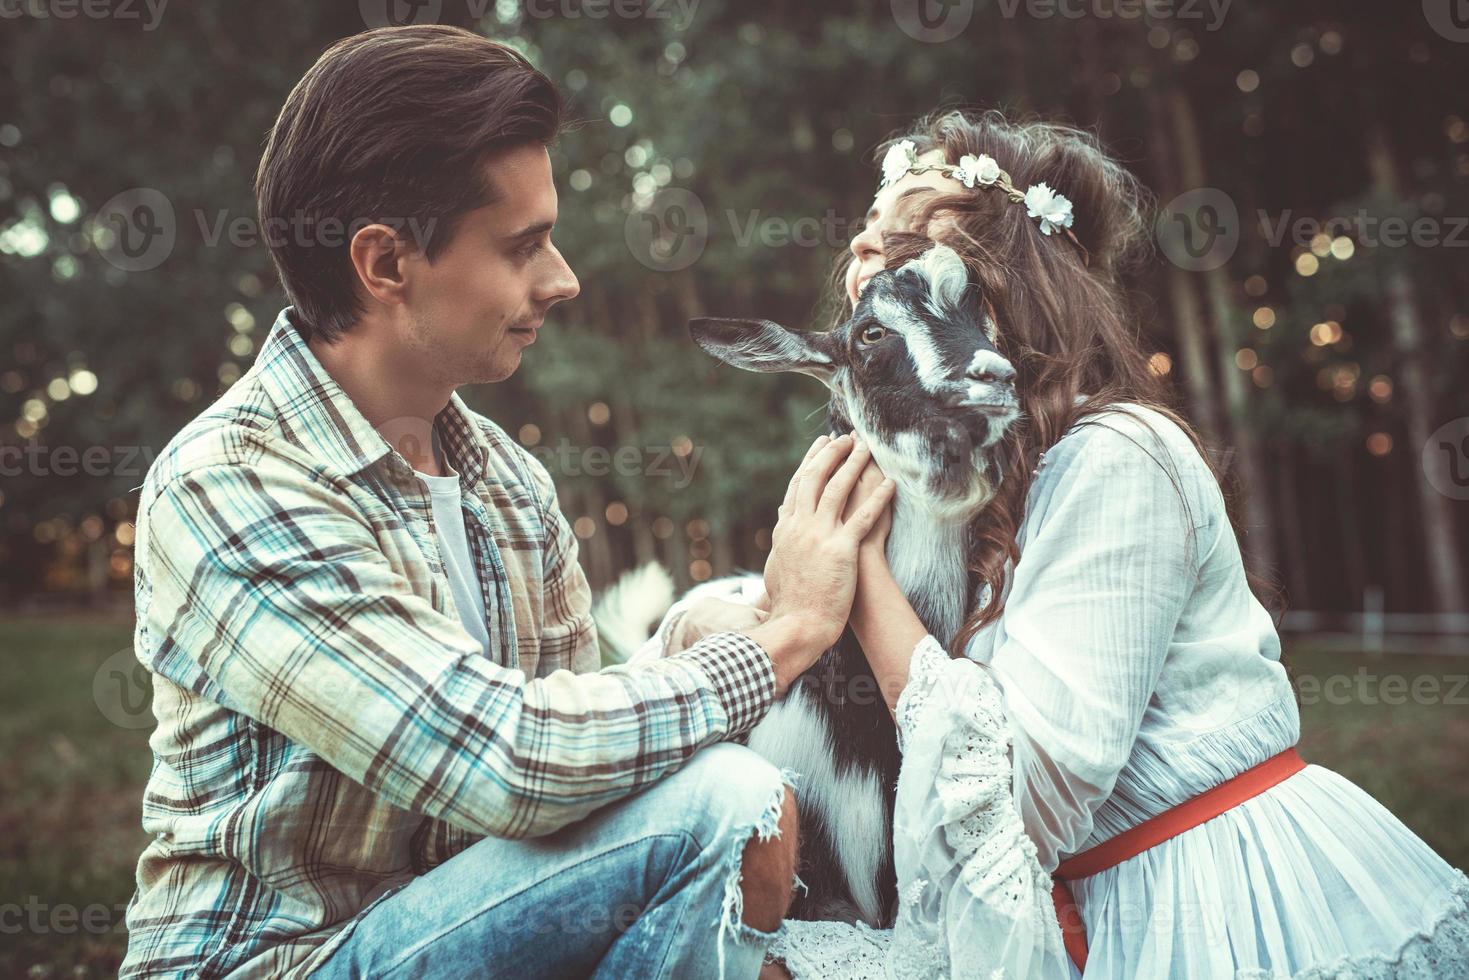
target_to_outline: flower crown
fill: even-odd
[[[905,139],[890,147],[883,160],[880,190],[910,173],[938,172],[957,180],[967,188],[994,187],[1003,191],[1013,202],[1026,204],[1028,217],[1038,219],[1041,232],[1047,236],[1060,232],[1080,249],[1085,263],[1089,266],[1090,254],[1070,229],[1074,221],[1072,202],[1041,181],[1022,192],[1015,187],[1009,174],[999,166],[995,159],[986,154],[963,156],[957,165],[943,164],[921,165],[914,140]]]

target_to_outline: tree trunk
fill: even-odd
[[[1198,296],[1192,275],[1172,262],[1164,262],[1162,274],[1169,299],[1181,377],[1188,400],[1190,416],[1208,442],[1218,445],[1228,440],[1221,420],[1213,374],[1206,352],[1208,343],[1207,326],[1202,316]],[[1170,200],[1181,191],[1174,157],[1170,151],[1169,128],[1157,91],[1150,89],[1144,94],[1155,139],[1150,140],[1154,187],[1161,200]]]
[[[1214,328],[1214,336],[1226,411],[1231,427],[1235,451],[1234,465],[1242,491],[1243,545],[1257,572],[1273,580],[1278,566],[1277,550],[1270,518],[1270,495],[1263,455],[1249,417],[1249,395],[1244,374],[1234,366],[1235,355],[1245,337],[1239,326],[1244,314],[1231,300],[1229,279],[1224,267],[1203,271],[1205,292]],[[1193,108],[1184,90],[1175,87],[1164,96],[1179,153],[1180,175],[1186,188],[1208,187],[1202,145]]]
[[[1395,264],[1384,273],[1387,310],[1398,361],[1398,381],[1393,390],[1404,398],[1410,464],[1414,467],[1420,517],[1419,524],[1432,605],[1437,612],[1449,612],[1463,609],[1466,596],[1463,559],[1455,543],[1454,519],[1450,501],[1418,473],[1418,452],[1428,441],[1435,427],[1433,397],[1425,364],[1425,336],[1417,287],[1406,269]],[[1382,125],[1374,122],[1367,131],[1368,164],[1376,189],[1396,201],[1403,198],[1400,176]]]
[[[1273,440],[1272,446],[1275,469],[1279,476],[1279,492],[1276,501],[1285,559],[1284,568],[1288,605],[1313,609],[1314,597],[1310,588],[1311,576],[1302,524],[1294,510],[1299,497],[1297,474],[1297,449],[1285,438]]]
[[[1343,549],[1343,563],[1346,576],[1346,596],[1354,609],[1364,594],[1369,583],[1365,555],[1361,539],[1363,522],[1355,489],[1358,475],[1354,470],[1354,461],[1350,448],[1340,443],[1332,454],[1332,480],[1337,492],[1337,527],[1335,535],[1340,541]]]

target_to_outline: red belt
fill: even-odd
[[[1085,928],[1067,883],[1099,873],[1201,824],[1274,786],[1304,768],[1306,764],[1295,748],[1290,748],[1205,792],[1083,852],[1062,861],[1054,872],[1052,893],[1066,950],[1078,969],[1084,971],[1087,955]]]

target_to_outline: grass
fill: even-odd
[[[138,728],[137,704],[119,700],[128,677],[111,658],[131,645],[131,623],[70,617],[0,619],[0,935],[0,976],[79,977],[115,975],[125,944],[121,913],[133,889],[133,868],[146,837],[139,825],[141,789],[149,770],[148,727]],[[1469,685],[1456,689],[1469,671],[1469,659],[1427,656],[1372,657],[1295,647],[1288,655],[1302,699],[1303,755],[1363,785],[1455,866],[1469,866],[1469,824],[1460,816],[1469,809],[1469,710]]]

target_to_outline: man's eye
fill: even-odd
[[[884,338],[888,333],[887,329],[881,326],[874,325],[863,328],[859,336],[860,341],[865,344],[875,344]]]
[[[542,240],[538,239],[516,250],[516,255],[523,259],[529,259],[534,257],[544,249],[546,243]]]

